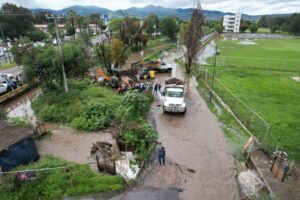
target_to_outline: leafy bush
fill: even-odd
[[[9,118],[9,122],[14,125],[18,127],[32,128],[33,126],[30,120],[25,117],[12,117],[14,118]]]
[[[37,171],[37,179],[27,182],[19,182],[15,180],[14,175],[5,176],[5,185],[0,188],[0,199],[30,200],[41,199],[60,199],[65,196],[72,196],[90,193],[114,191],[119,191],[125,189],[125,180],[121,177],[93,173],[88,166],[69,162],[49,156],[37,162],[26,166],[19,167],[17,170],[63,167],[63,168],[46,171]]]
[[[40,94],[34,102],[33,101],[32,107],[39,118],[47,122],[64,123],[70,124],[72,127],[83,130],[97,130],[108,126],[113,118],[111,111],[114,108],[119,107],[121,98],[113,91],[107,88],[95,85],[91,85],[88,80],[84,79],[82,81],[71,79],[69,81],[69,92],[67,93],[60,91],[53,91]]]
[[[122,128],[123,128],[121,135],[122,139],[127,143],[133,145],[136,150],[135,152],[137,155],[137,159],[141,161],[142,160],[146,159],[147,154],[148,150],[151,146],[157,139],[157,134],[155,129],[144,119],[141,118],[136,121],[127,122]]]
[[[126,108],[126,114],[125,114],[128,120],[132,120],[138,118],[136,117],[145,116],[145,113],[149,110],[151,103],[152,99],[135,90],[132,91],[128,91],[123,97],[121,102],[123,107]]]
[[[102,103],[99,103],[95,104],[90,104],[83,115],[74,119],[71,124],[74,127],[78,129],[90,131],[97,130],[107,127],[110,125],[113,118],[113,114],[112,113],[107,106]]]

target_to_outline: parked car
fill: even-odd
[[[161,64],[157,69],[158,72],[163,73],[168,72],[166,73],[171,73],[173,68],[174,67],[170,64],[162,63]]]
[[[13,74],[5,73],[0,73],[0,83],[6,82],[8,80],[12,77],[14,77]]]
[[[0,57],[4,56],[4,53],[1,49],[0,52]]]
[[[1,83],[0,86],[0,94],[3,94],[7,92],[7,84],[5,83]]]

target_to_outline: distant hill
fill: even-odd
[[[186,20],[190,18],[192,12],[192,8],[183,9],[181,8],[176,9],[166,8],[159,6],[150,5],[143,8],[134,7],[124,10],[112,11],[108,9],[95,6],[84,6],[76,5],[63,9],[59,10],[43,9],[42,8],[32,9],[32,12],[44,11],[59,15],[63,14],[67,14],[70,9],[81,15],[87,15],[93,13],[107,14],[111,17],[121,17],[123,12],[131,16],[134,16],[139,18],[143,18],[147,17],[150,13],[154,13],[160,17],[172,16],[176,16],[181,19]],[[232,13],[227,13],[216,11],[204,10],[204,15],[206,19],[221,19],[224,15],[229,14],[234,14]],[[241,18],[248,20],[256,20],[260,19],[261,15],[249,15],[243,14]],[[290,14],[285,14],[285,16]]]

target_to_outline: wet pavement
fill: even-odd
[[[22,66],[14,66],[16,67],[7,68],[9,69],[0,70],[1,73],[6,73],[13,74],[15,76],[20,74],[21,72],[22,74]]]
[[[223,132],[216,118],[211,112],[204,101],[196,90],[197,84],[195,78],[190,78],[186,99],[187,103],[187,111],[185,115],[162,114],[160,97],[156,97],[150,112],[150,119],[158,131],[160,141],[166,149],[166,166],[159,166],[155,154],[152,155],[139,179],[139,186],[133,190],[127,192],[111,199],[115,200],[136,199],[175,199],[172,193],[166,192],[175,187],[180,199],[189,200],[196,200],[200,199],[211,200],[219,199],[226,200],[231,200],[240,199],[237,183],[234,174],[234,163],[229,151],[229,147],[227,143]],[[154,81],[164,83],[164,80],[170,78],[170,75],[158,75]],[[178,66],[176,71],[171,75],[183,79],[182,73]],[[174,58],[177,56],[173,54],[163,61],[174,64]]]
[[[185,115],[181,115],[163,114],[161,107],[161,98],[157,95],[149,113],[149,118],[158,131],[160,141],[166,149],[166,166],[159,166],[155,154],[151,155],[149,161],[140,177],[138,186],[113,197],[106,198],[100,195],[89,197],[78,197],[69,199],[101,199],[120,200],[135,199],[150,200],[154,199],[173,200],[181,199],[186,200],[196,200],[200,199],[211,200],[219,199],[226,200],[231,200],[240,199],[236,180],[234,174],[234,163],[227,143],[223,132],[216,118],[211,112],[197,91],[197,84],[195,78],[190,78],[186,95],[187,111]],[[184,78],[180,69],[176,67],[172,74],[159,74],[154,81],[163,84],[165,80],[171,77]],[[174,60],[177,56],[175,53],[163,59],[166,62],[175,65]]]
[[[33,124],[36,122],[36,117],[31,107],[31,104],[34,99],[37,95],[39,91],[39,88],[36,87],[31,89],[27,92],[13,99],[12,99],[4,105],[3,106],[6,111],[7,112],[9,117],[25,117],[30,120]]]

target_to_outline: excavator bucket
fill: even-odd
[[[104,71],[102,68],[98,67],[96,69],[96,79],[98,80],[99,77],[103,77],[106,81],[110,81],[111,79],[111,77],[105,72]]]

